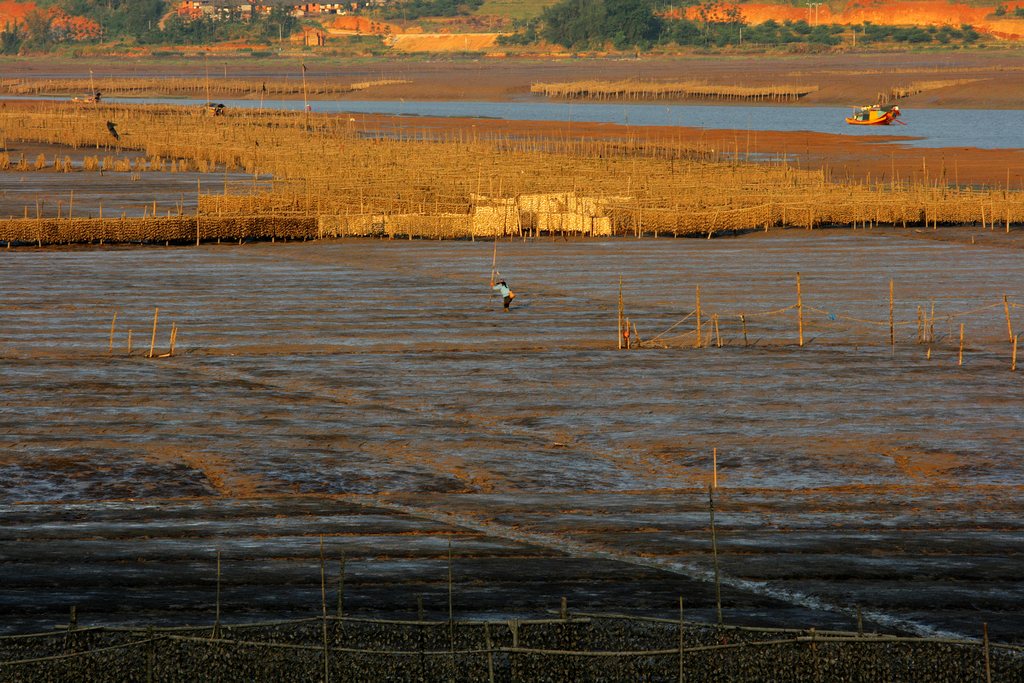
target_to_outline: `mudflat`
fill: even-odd
[[[323,535],[332,587],[346,558],[345,602],[350,613],[412,615],[420,595],[429,614],[445,614],[448,542],[452,547],[455,612],[460,616],[542,612],[566,596],[572,608],[671,614],[681,594],[692,617],[715,619],[708,493],[717,448],[718,486],[714,494],[725,616],[728,622],[853,629],[858,605],[871,630],[978,636],[983,621],[998,641],[1021,640],[1022,384],[1010,364],[1003,294],[1015,329],[1023,325],[1019,234],[980,232],[977,244],[951,243],[911,231],[790,231],[716,240],[515,241],[498,244],[498,269],[519,294],[509,314],[488,289],[492,243],[352,241],[144,249],[14,250],[4,257],[3,396],[0,414],[0,572],[4,630],[28,630],[60,623],[73,603],[82,622],[201,622],[212,619],[217,551],[222,555],[222,617],[226,621],[313,613],[319,604],[319,538]],[[622,275],[626,311],[643,338],[668,347],[615,351],[618,276]],[[694,348],[693,299],[699,284],[704,315],[718,317],[710,347]],[[155,306],[160,307],[155,352],[165,354],[171,323],[179,329],[174,357],[147,359]],[[935,301],[934,343],[919,344],[919,310]],[[802,273],[805,346],[797,346],[795,273]],[[895,280],[895,347],[889,346],[889,279]],[[959,324],[967,331],[960,365]]]

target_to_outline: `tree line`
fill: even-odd
[[[668,14],[669,4],[661,0],[562,0],[543,11],[537,19],[519,23],[517,33],[500,39],[504,44],[531,44],[542,40],[571,49],[601,49],[610,46],[620,50],[635,49],[644,50],[659,45],[671,45],[701,47],[722,47],[738,45],[788,46],[801,45],[827,47],[853,41],[860,45],[887,43],[966,45],[979,40],[980,34],[970,26],[917,27],[883,26],[866,22],[853,26],[834,24],[811,25],[806,21],[768,21],[752,26],[744,21],[741,6],[715,0],[688,4],[697,8],[693,20]],[[681,3],[671,3],[671,8],[679,8]]]
[[[271,42],[288,35],[298,27],[299,22],[284,5],[275,7],[266,15],[245,16],[236,8],[222,8],[218,17],[190,18],[168,13],[173,3],[163,0],[37,0],[39,6],[27,13],[22,24],[7,24],[0,33],[0,54],[14,54],[24,51],[44,51],[65,43],[89,41],[131,40],[139,44],[163,44],[194,45],[229,40],[247,40],[255,42]],[[68,17],[81,17],[97,29],[87,35],[73,33],[67,29]]]

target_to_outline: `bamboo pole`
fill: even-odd
[[[991,669],[990,646],[987,623],[983,623],[983,639],[984,657],[985,669],[986,683],[991,683]]]
[[[798,271],[796,276],[797,296],[798,324],[798,342],[800,347],[804,346],[803,323],[802,291],[801,284],[801,276]]]
[[[747,328],[746,323],[745,314],[740,314],[740,318],[742,326],[743,338],[744,343],[744,347],[748,347],[748,343]]]
[[[157,307],[154,311],[154,315],[152,331],[151,344],[148,356],[150,358],[154,358],[156,338],[159,308]]]
[[[1018,336],[1014,336],[1012,344],[1012,352],[1011,367],[1011,371],[1016,371],[1017,362],[1018,340]]]
[[[716,601],[717,623],[722,626],[723,621],[722,610],[720,576],[717,546],[716,530],[714,516],[714,510],[713,487],[708,487],[710,522],[713,558]]]
[[[703,343],[702,321],[702,317],[700,295],[700,287],[699,284],[696,288],[696,348],[701,348]]]
[[[117,317],[117,311],[115,310],[112,320],[111,325],[109,338],[109,342],[108,353],[112,353],[113,349],[115,330],[116,323]]]
[[[684,670],[685,631],[683,604],[683,597],[679,596],[678,600],[679,606],[679,635],[678,640],[679,646],[678,679],[680,683],[683,683],[685,679]]]
[[[1008,338],[1011,342],[1015,336],[1013,330],[1008,299],[1008,297],[1005,293],[1003,296],[1003,304],[1008,334]]]
[[[130,356],[132,351],[132,330],[129,328],[127,338],[127,355]]]
[[[330,665],[328,639],[327,614],[326,601],[326,577],[323,535],[321,533],[319,546],[320,558],[320,577],[321,599],[322,627],[324,683],[329,683],[330,677]]]
[[[342,619],[344,615],[344,591],[346,567],[346,558],[344,553],[342,553],[339,563],[339,576],[337,602],[336,615],[338,619]]]
[[[450,654],[451,668],[449,679],[453,682],[456,678],[455,673],[455,647],[454,624],[453,599],[453,581],[452,558],[452,546],[451,537],[449,534],[448,541],[448,574],[447,578],[448,588],[448,623]]]
[[[964,325],[962,322],[959,327],[959,342],[958,363],[958,367],[963,365],[964,334]]]
[[[617,344],[618,350],[622,350],[623,342],[623,308],[622,277],[620,274],[619,283],[619,289],[617,315],[618,319]]]
[[[891,353],[894,354],[895,350],[895,335],[894,312],[894,280],[890,278],[889,289],[889,317],[890,339]]]
[[[197,175],[197,196],[196,219],[196,246],[200,246],[200,212],[201,190],[201,179]]]
[[[717,489],[718,485],[717,468],[717,447],[713,447],[713,488]]]
[[[213,638],[219,637],[220,629],[221,599],[221,552],[219,548],[216,552],[216,592],[215,615],[215,621],[213,631]]]
[[[488,683],[495,683],[494,658],[493,643],[490,632],[489,623],[485,622],[483,628],[485,641],[485,645],[487,652],[488,678]]]

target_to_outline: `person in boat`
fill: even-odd
[[[503,310],[506,312],[510,310],[510,305],[515,296],[514,292],[512,292],[505,281],[501,280],[495,283],[492,276],[491,285],[492,289],[499,292],[503,299]]]

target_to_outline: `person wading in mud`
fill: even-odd
[[[491,285],[492,289],[498,291],[503,298],[503,311],[508,312],[512,301],[515,297],[515,293],[511,291],[504,280],[499,280],[496,284],[492,274]]]

